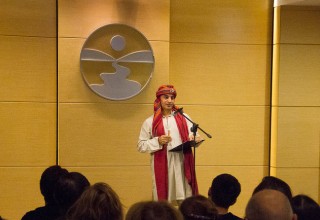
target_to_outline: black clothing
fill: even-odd
[[[60,217],[59,208],[56,206],[48,205],[46,206],[40,207],[28,212],[23,216],[21,220],[54,220]]]
[[[229,213],[220,215],[219,213],[218,218],[218,220],[244,220],[234,215],[230,212]]]

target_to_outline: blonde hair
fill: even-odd
[[[128,211],[125,219],[128,220],[182,220],[183,218],[181,214],[177,209],[167,202],[165,201],[142,201],[134,204],[130,207]]]
[[[95,184],[88,188],[68,211],[66,217],[67,220],[123,220],[123,207],[117,194],[109,185],[105,183],[100,182]]]

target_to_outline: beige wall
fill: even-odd
[[[274,78],[272,106],[272,140],[271,169],[273,174],[283,179],[291,185],[294,194],[304,193],[319,201],[320,199],[319,182],[320,172],[319,167],[320,161],[319,142],[320,120],[320,65],[319,61],[320,53],[320,32],[319,28],[320,16],[320,7],[304,7],[282,6],[275,9],[275,18],[274,65]]]
[[[117,192],[126,207],[139,200],[151,199],[151,180],[148,154],[140,154],[135,149],[142,121],[151,114],[155,91],[160,84],[173,83],[178,91],[177,102],[201,127],[214,137],[205,141],[197,151],[196,165],[200,193],[206,195],[213,177],[224,172],[234,174],[242,184],[242,192],[236,205],[231,208],[232,213],[243,216],[245,206],[254,188],[262,177],[269,174],[269,152],[271,87],[272,69],[272,29],[273,9],[271,0],[249,2],[240,0],[218,1],[165,0],[109,1],[58,0],[58,24],[56,24],[56,1],[43,0],[11,1],[0,0],[4,7],[0,7],[0,57],[0,119],[3,125],[0,134],[1,145],[0,176],[0,215],[8,219],[20,219],[25,212],[43,204],[38,187],[41,173],[48,166],[56,163],[56,155],[59,164],[73,171],[79,171],[86,175],[91,183],[102,181],[108,182]],[[80,52],[86,38],[96,29],[109,23],[123,23],[135,27],[150,41],[155,57],[155,69],[150,85],[139,95],[126,101],[109,101],[94,94],[83,81],[79,67]],[[272,128],[276,125],[277,132],[273,135],[272,143],[276,143],[277,148],[272,147],[272,173],[289,181],[295,192],[307,192],[316,198],[319,191],[319,180],[308,174],[319,175],[319,155],[304,153],[301,159],[296,148],[305,143],[319,154],[315,137],[319,132],[319,124],[313,120],[318,114],[319,99],[317,87],[312,90],[310,84],[319,79],[316,73],[319,64],[314,62],[315,69],[310,68],[310,80],[302,80],[311,96],[297,97],[298,106],[310,106],[302,108],[281,108],[273,103]],[[312,125],[313,133],[304,132],[297,144],[287,138],[290,118],[298,114],[304,115],[296,123]],[[288,81],[288,75],[277,74],[279,89],[278,99],[281,106],[286,107],[284,94],[291,90],[288,82],[297,83],[293,79]],[[297,171],[306,178],[308,184],[292,177]],[[290,64],[296,62],[289,57],[274,61]],[[287,153],[293,153],[299,167],[294,166],[295,162],[288,160]],[[319,57],[319,50],[309,45],[314,55]],[[289,134],[297,136],[300,128],[290,130]],[[281,73],[285,67],[281,64],[276,69]],[[274,43],[274,47],[283,48],[281,44]],[[285,147],[288,142],[293,152]],[[311,40],[320,38],[308,35]]]
[[[56,120],[56,87],[57,83],[56,54],[56,4],[54,0],[30,0],[26,1],[14,0],[0,0],[0,118],[1,127],[0,132],[0,215],[7,219],[20,219],[25,212],[43,203],[38,187],[40,175],[45,168],[56,163]]]

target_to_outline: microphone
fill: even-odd
[[[183,108],[178,108],[173,114],[174,116],[180,113],[182,116],[183,114]]]

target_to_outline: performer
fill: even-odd
[[[194,137],[191,131],[192,123],[187,120],[180,114],[173,114],[179,108],[174,104],[177,93],[173,85],[161,85],[156,93],[156,98],[154,102],[154,114],[145,120],[141,128],[138,145],[138,151],[142,153],[146,152],[151,154],[151,161],[153,188],[153,196],[154,200],[166,200],[170,202],[175,201],[179,204],[187,197],[198,194],[198,190],[194,167],[194,161],[192,148],[185,152],[169,152],[169,150],[189,140],[193,140]],[[200,135],[197,135],[196,140],[200,139]],[[189,119],[189,116],[184,113],[185,114]]]

